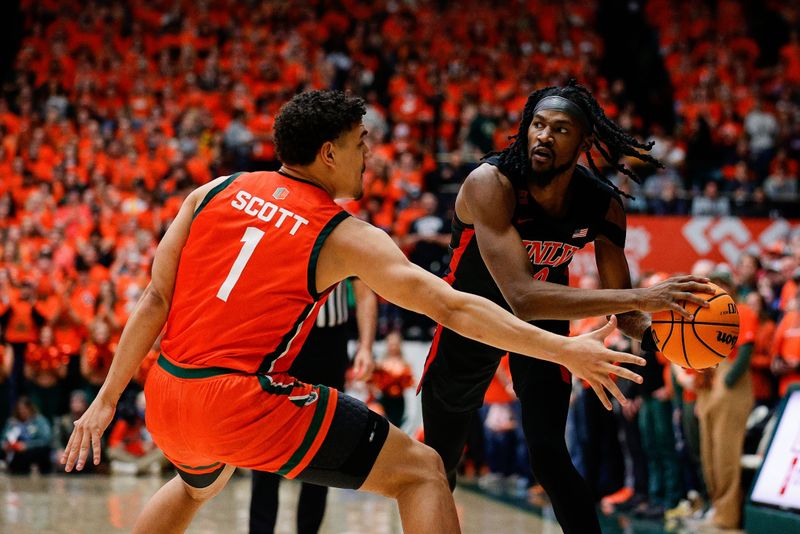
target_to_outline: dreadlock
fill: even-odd
[[[641,184],[642,180],[635,172],[619,162],[622,157],[629,156],[660,168],[665,166],[653,156],[638,150],[650,151],[654,143],[642,143],[621,129],[619,125],[607,118],[603,110],[586,87],[571,79],[565,87],[548,87],[535,91],[528,96],[517,134],[511,137],[513,141],[508,147],[497,153],[501,167],[517,176],[526,177],[530,175],[531,171],[528,149],[528,130],[532,121],[535,107],[542,98],[549,96],[560,96],[568,99],[579,106],[590,119],[592,123],[593,144],[608,163],[621,173]],[[590,166],[597,176],[619,194],[628,198],[634,198],[621,190],[599,170],[592,157],[590,148],[585,153]]]

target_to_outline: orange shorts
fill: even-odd
[[[201,481],[197,486],[202,487],[206,474],[212,482],[226,464],[246,468],[276,473],[287,478],[294,478],[306,467],[321,445],[331,424],[338,400],[337,390],[323,386],[313,386],[298,381],[287,374],[255,375],[224,368],[193,368],[178,364],[162,354],[150,372],[145,387],[146,405],[146,424],[155,442],[168,458],[182,473]]]

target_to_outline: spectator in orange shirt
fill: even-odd
[[[102,321],[95,321],[91,326],[90,340],[85,344],[81,358],[81,372],[86,383],[87,396],[91,401],[96,396],[109,371],[116,347],[116,343],[112,342],[108,325]]]
[[[61,380],[66,376],[68,356],[62,352],[55,342],[53,330],[50,326],[43,326],[40,330],[40,337],[38,343],[30,343],[26,356],[25,369],[25,377],[28,381],[28,387],[31,399],[43,416],[51,422],[60,413],[61,395]]]
[[[776,383],[775,378],[771,371],[772,357],[772,348],[775,336],[776,324],[769,315],[764,297],[758,291],[752,291],[745,297],[745,304],[758,316],[758,327],[754,342],[753,353],[750,361],[754,396],[757,405],[773,406],[776,400]]]
[[[113,426],[108,441],[108,454],[111,461],[111,473],[126,474],[159,473],[168,463],[162,452],[158,449],[146,429],[144,416],[145,404],[144,392],[140,392],[132,402],[131,398],[120,404],[118,411],[119,417]]]
[[[8,282],[4,282],[6,287],[0,287],[0,310],[4,310],[0,316],[0,326],[7,349],[11,354],[11,367],[9,379],[9,406],[15,405],[18,397],[25,392],[25,385],[24,368],[29,344],[37,341],[39,333],[39,328],[45,324],[46,318],[40,311],[35,296],[33,284],[25,280],[21,285],[16,297],[9,295],[11,288]]]
[[[386,336],[386,353],[383,359],[377,363],[376,368],[371,379],[373,383],[381,392],[379,400],[384,409],[388,420],[397,426],[401,426],[405,416],[405,404],[404,391],[413,385],[413,377],[410,366],[403,358],[402,349],[402,338],[399,332],[393,331]]]
[[[775,334],[772,350],[773,357],[771,368],[774,375],[778,377],[779,383],[778,396],[783,397],[791,384],[800,382],[800,290],[798,290],[793,299],[788,303],[785,315],[778,324]]]

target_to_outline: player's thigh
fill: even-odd
[[[390,424],[384,417],[371,410],[361,401],[339,391],[332,420],[318,449],[305,467],[294,478],[301,481],[323,486],[351,489],[357,489],[363,484],[371,471],[386,441],[389,432]]]
[[[442,328],[438,342],[429,355],[428,367],[422,382],[422,390],[425,394],[429,406],[436,407],[441,411],[450,412],[472,412],[482,405],[485,393],[494,375],[504,351],[464,337],[450,330]]]
[[[396,427],[391,426],[385,443],[373,466],[372,471],[359,489],[391,497],[396,496],[399,492],[416,484],[428,482],[442,484],[446,490],[447,484],[442,462],[438,454],[431,448],[411,438]]]
[[[521,403],[522,423],[529,445],[533,445],[539,440],[549,440],[552,435],[564,437],[571,392],[571,377],[560,365],[519,355],[511,355],[509,362],[514,389]]]

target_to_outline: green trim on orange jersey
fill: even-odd
[[[289,459],[276,473],[281,476],[285,476],[295,468],[303,459],[308,452],[315,440],[324,420],[330,395],[330,391],[326,386],[318,385],[319,396],[313,417],[308,429],[299,447],[292,455]]]
[[[189,368],[179,366],[169,361],[163,354],[159,354],[157,362],[160,367],[170,374],[178,378],[197,379],[206,378],[237,373],[243,373],[243,371],[221,367]]]
[[[272,372],[272,363],[285,355],[289,348],[291,343],[299,333],[305,320],[306,320],[314,307],[314,303],[309,303],[302,311],[289,331],[285,334],[276,348],[270,353],[265,356],[256,374],[268,374]]]
[[[350,216],[347,212],[343,210],[334,215],[322,229],[319,234],[313,246],[309,260],[307,281],[309,294],[313,297],[315,301],[319,299],[322,293],[317,292],[316,285],[316,271],[318,258],[322,247],[325,241],[332,231],[344,220]]]
[[[225,180],[210,190],[206,195],[200,204],[195,211],[192,218],[194,220],[203,208],[218,194],[234,181],[240,175],[244,174],[244,172],[238,172],[231,175]]]

